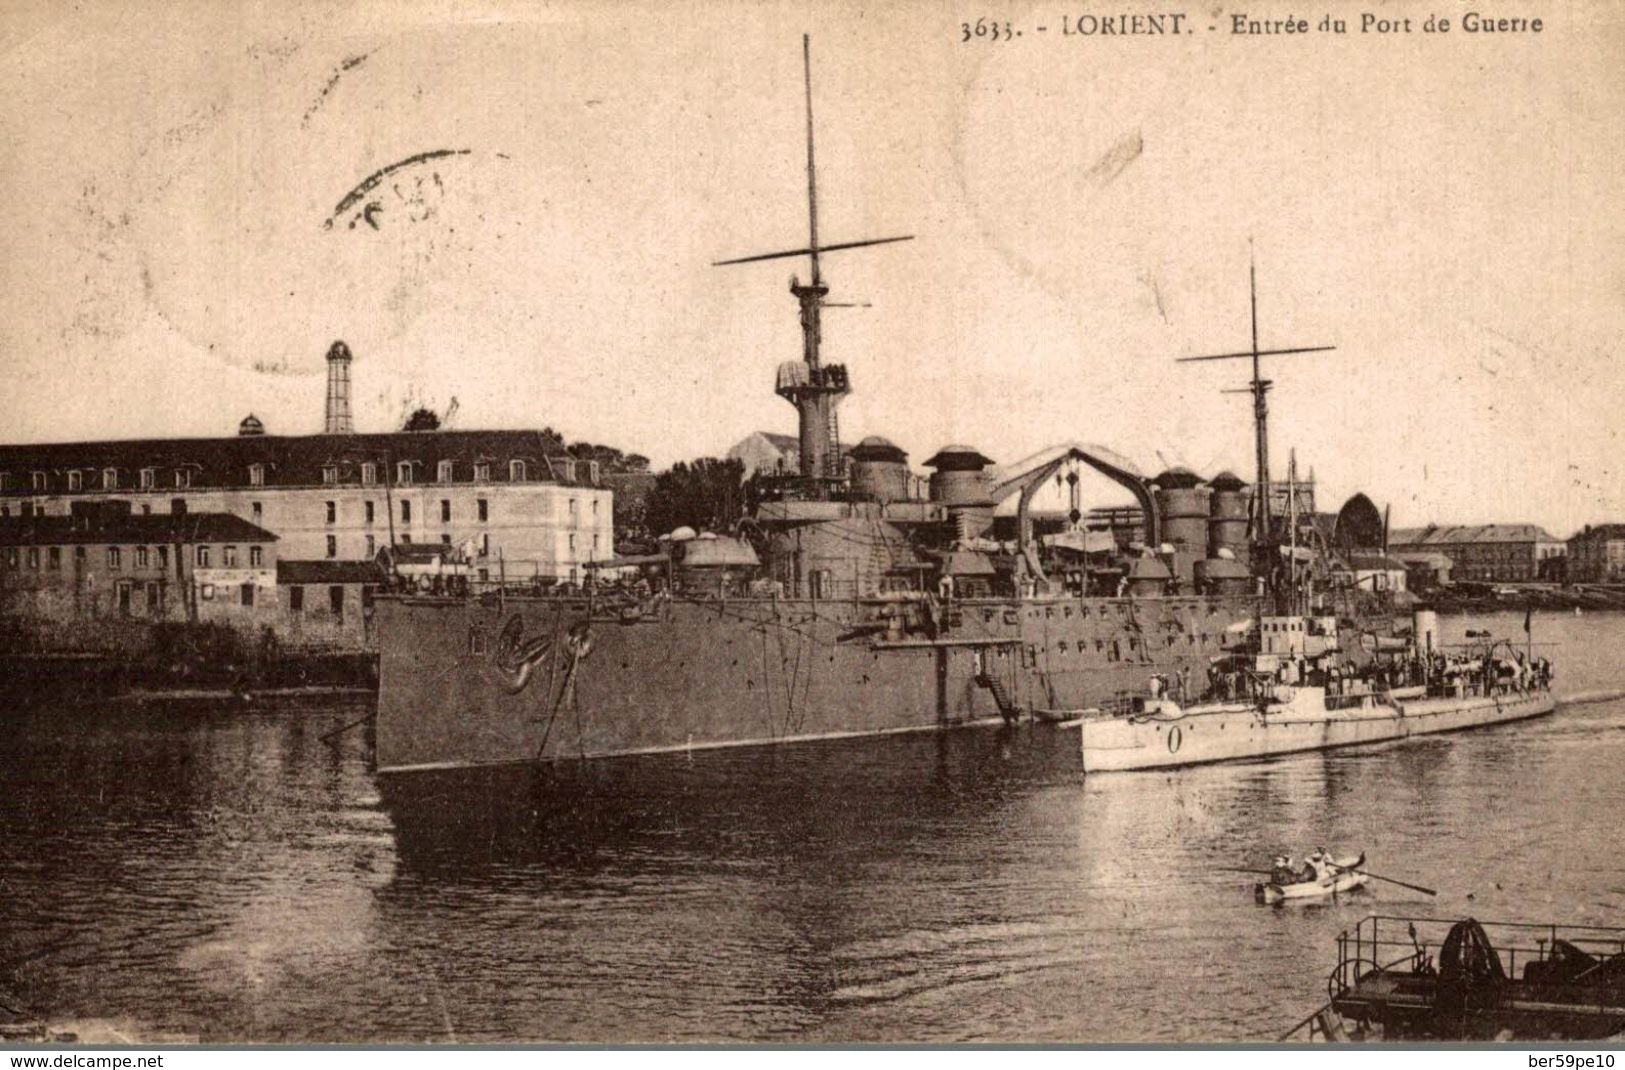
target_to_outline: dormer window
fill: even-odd
[[[588,462],[589,481],[595,485],[598,484],[600,477],[600,462],[593,460]]]
[[[67,483],[69,491],[79,491],[83,489],[83,472],[76,470],[70,470],[67,474],[68,478]]]
[[[369,462],[361,465],[361,480],[364,485],[374,485],[377,480],[377,464]]]
[[[117,489],[118,485],[118,476],[116,468],[109,467],[104,469],[102,473],[102,484],[104,489],[109,490]]]
[[[265,466],[259,462],[248,466],[249,481],[251,486],[263,486],[265,481]]]
[[[444,483],[448,483],[453,481],[454,468],[453,462],[449,460],[442,460],[438,462],[437,471],[437,481]]]
[[[141,489],[146,490],[154,489],[156,485],[156,470],[153,468],[142,468],[139,474],[139,485]]]
[[[511,482],[522,482],[526,480],[527,476],[525,462],[522,460],[510,460],[509,473],[509,478]]]
[[[490,464],[487,462],[478,462],[473,465],[474,479],[477,482],[486,482],[490,481]]]
[[[47,489],[47,473],[40,471],[35,471],[31,473],[31,486],[34,491],[43,491]]]
[[[413,463],[410,461],[403,461],[398,463],[397,468],[397,484],[403,486],[413,484]]]
[[[324,484],[336,484],[338,481],[338,466],[333,464],[322,465],[322,480]]]
[[[174,471],[174,484],[176,488],[189,488],[191,483],[191,474],[189,470],[182,468]]]
[[[576,461],[566,459],[564,463],[565,481],[574,483],[576,479]]]

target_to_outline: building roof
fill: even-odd
[[[135,544],[204,543],[240,544],[269,543],[278,540],[276,535],[234,515],[221,513],[182,513],[145,515],[89,514],[0,518],[0,545],[98,544],[103,543]]]
[[[156,469],[155,492],[251,486],[250,465],[262,465],[265,486],[300,486],[324,484],[324,468],[335,465],[339,484],[360,484],[364,462],[378,465],[377,481],[397,483],[395,468],[402,462],[412,463],[414,485],[436,482],[440,461],[452,461],[454,482],[472,481],[475,462],[489,462],[491,482],[510,482],[510,460],[526,461],[526,482],[590,483],[591,466],[567,455],[564,440],[551,432],[514,430],[442,430],[434,431],[284,436],[253,434],[216,438],[181,438],[0,445],[0,472],[8,477],[7,495],[78,493],[67,491],[67,471],[85,471],[83,493],[105,493],[100,474],[109,467],[117,470],[119,491],[138,489],[141,469]],[[49,479],[45,492],[32,491],[32,472],[44,471]],[[173,474],[179,469],[188,472],[188,486],[177,487]]]
[[[1606,541],[1625,540],[1625,524],[1603,524],[1599,525],[1590,525],[1570,538],[1569,542],[1582,541]]]
[[[386,578],[383,569],[373,561],[319,560],[282,560],[277,563],[276,583],[280,585],[319,584],[331,585],[350,584],[382,584]]]
[[[1355,553],[1348,556],[1349,567],[1357,571],[1383,571],[1402,572],[1406,570],[1406,561],[1395,556],[1387,556],[1379,554],[1363,554]]]
[[[1390,546],[1440,546],[1454,544],[1480,543],[1489,544],[1500,543],[1555,542],[1560,541],[1537,525],[1527,524],[1489,524],[1485,525],[1433,525],[1423,528],[1397,529],[1390,534]]]
[[[1413,552],[1396,553],[1392,555],[1408,566],[1424,566],[1438,570],[1450,569],[1454,563],[1447,555],[1435,552]]]

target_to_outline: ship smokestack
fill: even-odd
[[[353,356],[343,340],[337,340],[331,346],[326,357],[328,368],[325,414],[325,434],[353,434],[353,426],[350,401],[350,366]]]

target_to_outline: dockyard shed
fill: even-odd
[[[375,562],[315,560],[295,560],[278,562],[276,581],[279,595],[279,608],[274,626],[281,637],[296,645],[319,645],[327,643],[349,647],[373,643],[372,616],[373,597],[385,582],[385,574]]]
[[[216,614],[199,612],[206,602],[213,602],[218,588],[267,580],[274,565],[277,536],[240,518],[216,513],[133,515],[125,502],[84,502],[68,516],[0,517],[0,614],[63,623],[118,619],[169,621],[212,618]],[[235,604],[242,604],[240,589],[232,589]],[[222,589],[220,605],[228,602]]]

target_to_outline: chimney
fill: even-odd
[[[325,434],[353,434],[353,427],[350,404],[350,367],[352,356],[346,344],[340,339],[331,345],[326,357],[328,367],[325,424]]]

